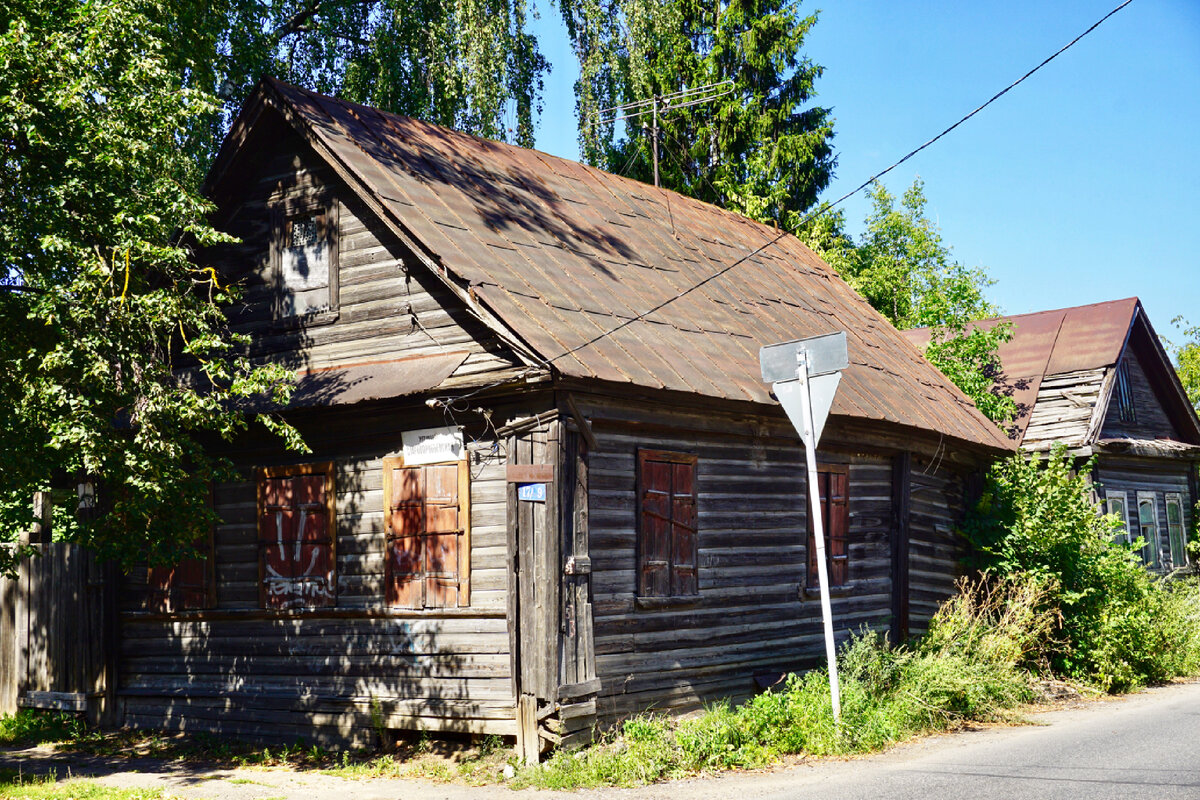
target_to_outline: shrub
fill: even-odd
[[[1061,446],[1046,458],[1014,456],[996,465],[989,474],[988,486],[966,525],[987,573],[1002,579],[1032,580],[1045,589],[1039,609],[1057,616],[1057,621],[1037,650],[1027,651],[1026,666],[1039,667],[1029,656],[1035,655],[1057,674],[1094,683],[1105,691],[1121,691],[1181,674],[1181,670],[1194,670],[1197,618],[1182,595],[1178,598],[1144,568],[1137,554],[1143,543],[1122,544],[1114,540],[1121,524],[1114,516],[1098,514],[1092,500],[1091,461],[1079,469]]]

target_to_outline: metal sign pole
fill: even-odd
[[[800,385],[800,395],[803,411],[802,439],[804,444],[807,466],[807,481],[809,489],[810,511],[814,538],[829,678],[833,715],[836,724],[840,724],[840,688],[837,669],[835,641],[834,637],[823,519],[819,489],[816,455],[816,428],[813,417],[808,355],[806,351],[800,349],[797,353],[797,378]]]

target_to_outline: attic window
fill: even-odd
[[[1116,391],[1119,420],[1124,423],[1136,423],[1136,415],[1133,394],[1127,361],[1123,361],[1117,365],[1117,380]]]
[[[275,317],[280,320],[302,320],[306,322],[333,321],[337,305],[337,265],[338,261],[335,205],[329,198],[321,196],[306,196],[297,198],[282,198],[277,203],[273,254],[276,296],[274,305]]]

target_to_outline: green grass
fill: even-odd
[[[20,709],[17,714],[0,718],[0,746],[29,746],[49,742],[57,742],[78,740],[87,736],[89,730],[82,715],[64,712]]]
[[[11,798],[15,800],[163,800],[166,796],[161,789],[118,789],[105,786],[89,780],[72,780],[57,782],[52,779],[8,782],[0,782],[0,798]]]

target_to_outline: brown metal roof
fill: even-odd
[[[442,279],[457,283],[560,374],[760,403],[775,402],[760,378],[757,353],[761,345],[840,330],[848,331],[850,359],[832,414],[901,424],[992,447],[1012,450],[1013,444],[832,270],[797,239],[734,214],[688,198],[540,152],[494,142],[266,80],[262,94],[325,154],[354,188],[373,197],[395,227],[447,271]],[[603,334],[744,258],[745,264],[611,335]]]
[[[1119,360],[1140,308],[1139,299],[1135,297],[1081,306],[987,319],[975,324],[988,330],[1004,321],[1012,324],[1012,338],[999,347],[998,353],[1004,372],[999,382],[1025,412],[1018,416],[1015,426],[1018,442],[1024,438],[1042,382],[1049,376],[1112,367]],[[930,330],[923,328],[901,332],[905,338],[922,350],[928,343]]]

